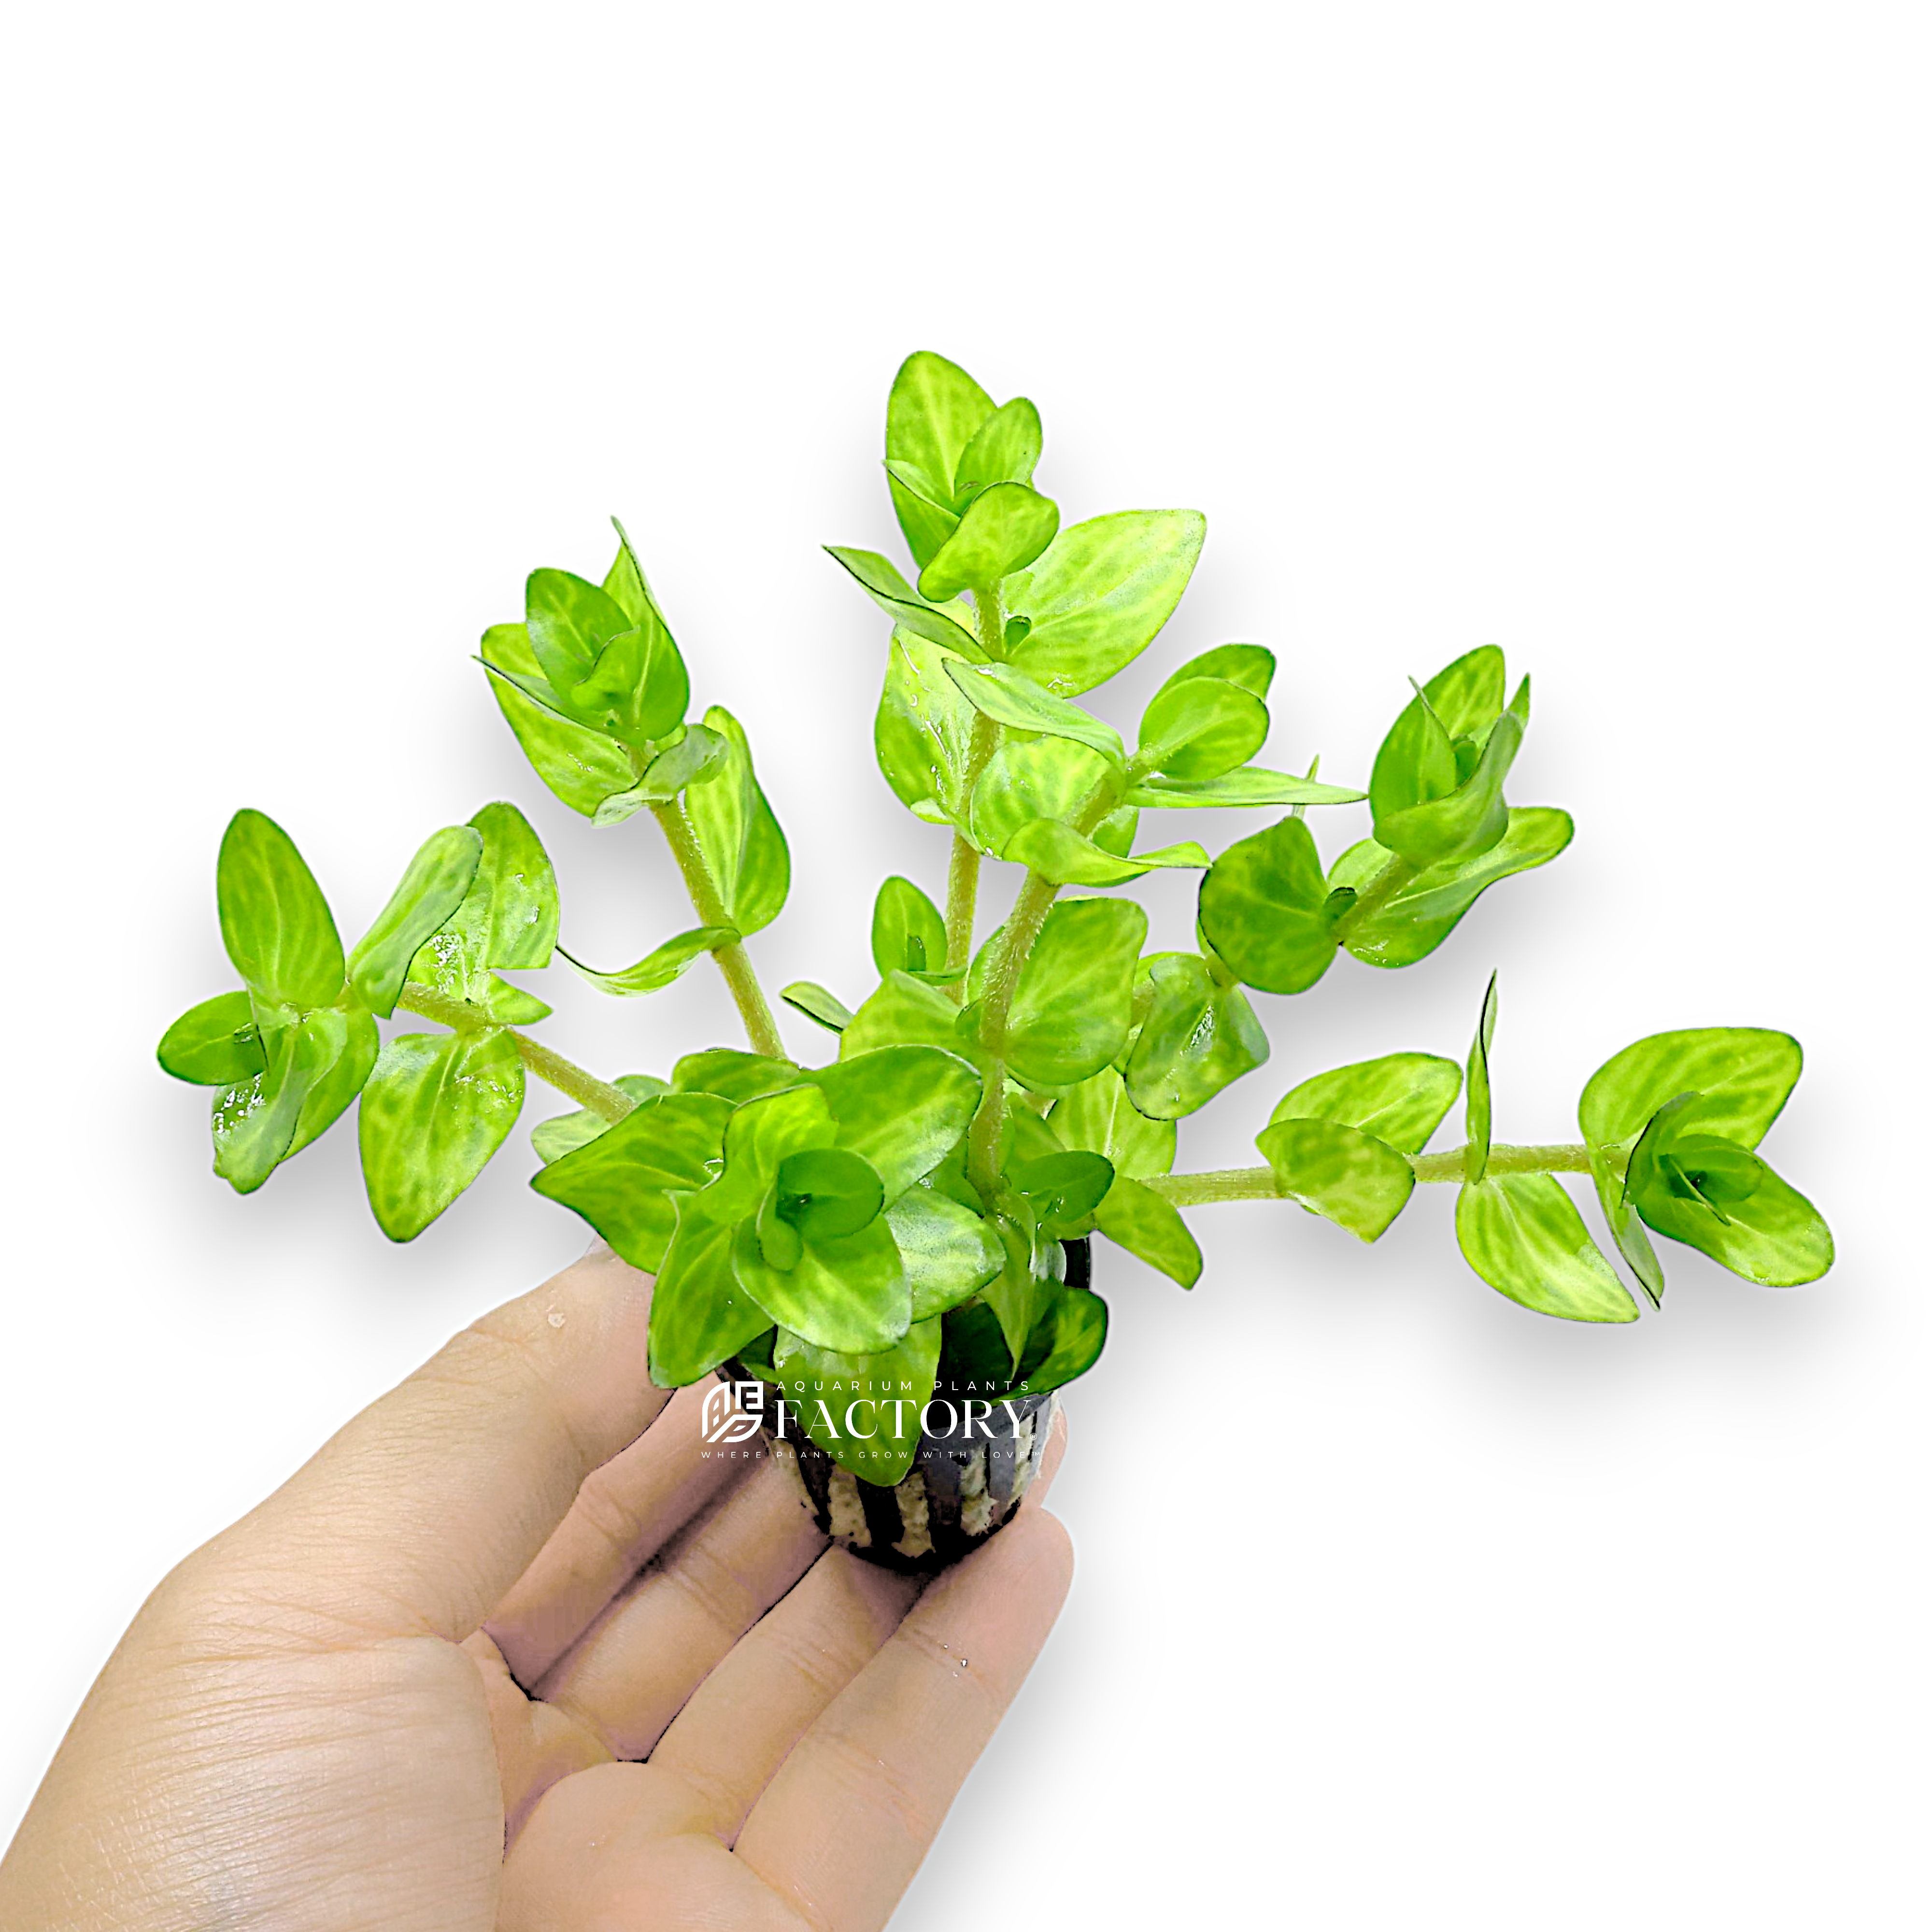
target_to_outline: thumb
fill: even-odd
[[[638,1437],[669,1400],[646,1372],[650,1279],[599,1246],[538,1289],[486,1315],[338,1433],[284,1486],[194,1559],[243,1587],[267,1573],[278,1576],[277,1600],[377,1636],[434,1634],[456,1642],[476,1630],[566,1515],[584,1477]]]

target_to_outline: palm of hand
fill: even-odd
[[[882,1925],[1057,1616],[1071,1571],[1064,1531],[1034,1502],[983,1550],[926,1588],[826,1547],[778,1464],[699,1456],[694,1392],[670,1400],[641,1384],[646,1278],[606,1258],[585,1262],[480,1324],[336,1438],[283,1490],[173,1574],[142,1614],[86,1704],[0,1873],[0,1919],[26,1932],[52,1928],[384,1928],[384,1932],[540,1932],[672,1922],[771,1929]]]

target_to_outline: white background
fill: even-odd
[[[1183,652],[1262,640],[1282,656],[1269,761],[1362,776],[1412,674],[1481,642],[1534,673],[1536,718],[1511,787],[1576,814],[1574,847],[1552,868],[1498,887],[1436,956],[1381,974],[1344,960],[1292,1002],[1258,996],[1276,1058],[1184,1134],[1184,1166],[1252,1160],[1250,1136],[1294,1081],[1397,1047],[1461,1054],[1493,965],[1500,1135],[1570,1138],[1582,1078],[1649,1031],[1712,1022],[1788,1027],[1809,1068],[1766,1154],[1820,1203],[1840,1260],[1807,1290],[1756,1291],[1684,1250],[1662,1316],[1616,1331],[1527,1315],[1461,1263],[1437,1189],[1373,1250],[1285,1206],[1204,1210],[1208,1274],[1192,1296],[1107,1251],[1114,1335],[1101,1366],[1072,1392],[1073,1449],[1057,1498],[1079,1550],[1076,1592],[1048,1651],[906,1903],[899,1923],[936,1932],[1022,1910],[1040,1922],[1862,1928],[1922,1923],[1928,1274],[1917,1231],[1924,1193],[1928,46],[1921,10],[1839,4],[1289,7],[45,8],[16,28],[6,58],[8,1280],[0,1395],[0,1837],[10,1832],[68,1717],[147,1588],[458,1326],[570,1258],[584,1232],[522,1182],[533,1164],[520,1127],[484,1184],[408,1248],[378,1234],[360,1198],[352,1130],[341,1129],[247,1201],[209,1174],[202,1097],[155,1069],[152,1046],[183,1006],[231,983],[215,928],[212,868],[236,806],[272,812],[296,837],[352,937],[421,838],[503,795],[549,842],[564,882],[566,943],[615,964],[690,922],[648,820],[594,833],[542,789],[466,659],[538,563],[593,574],[624,516],[708,700],[744,720],[793,845],[792,901],[754,946],[769,980],[866,985],[866,920],[878,880],[909,871],[936,892],[940,836],[899,812],[876,775],[871,722],[885,624],[818,550],[824,542],[898,548],[878,466],[886,389],[916,346],[964,361],[998,398],[1025,393],[1047,424],[1042,481],[1070,520],[1107,508],[1198,506],[1211,523],[1193,590],[1156,649],[1100,699],[1128,727]],[[714,975],[621,1006],[544,975],[549,1038],[609,1073],[734,1036]],[[1160,943],[1186,943],[1184,879],[1144,895]],[[1328,854],[1366,826],[1361,808],[1318,816]]]

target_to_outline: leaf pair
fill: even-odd
[[[861,1154],[838,1144],[838,1126],[819,1089],[803,1084],[752,1100],[738,1109],[725,1126],[722,1172],[680,1210],[680,1224],[703,1239],[701,1222],[727,1226],[732,1231],[731,1266],[737,1282],[770,1319],[826,1347],[860,1352],[887,1346],[904,1332],[910,1319],[910,1288],[896,1244],[880,1216],[885,1199],[885,1178]],[[679,1294],[676,1236],[663,1271],[674,1306]]]
[[[921,590],[943,588],[948,579],[922,572],[916,590],[887,559],[875,552],[835,545],[826,549],[904,634],[938,646],[974,663],[1001,658],[1051,694],[1071,697],[1104,682],[1139,656],[1172,613],[1198,557],[1205,521],[1192,512],[1125,512],[1099,518],[1063,532],[1031,567],[1005,578],[1001,587],[1008,615],[990,650],[976,614],[953,597],[935,602]]]
[[[1284,1193],[1368,1242],[1378,1238],[1406,1204],[1415,1184],[1410,1156],[1420,1154],[1455,1100],[1462,1078],[1454,1063],[1428,1054],[1406,1052],[1336,1068],[1300,1083],[1280,1101],[1256,1142]]]
[[[1574,827],[1568,813],[1550,808],[1510,808],[1504,835],[1496,844],[1475,857],[1448,860],[1421,868],[1365,915],[1350,916],[1341,924],[1342,944],[1353,956],[1373,966],[1396,968],[1412,964],[1439,946],[1482,892],[1504,878],[1545,864],[1560,854],[1570,842]],[[1327,880],[1331,892],[1363,893],[1396,856],[1371,838],[1346,849],[1330,867]]]
[[[952,820],[983,850],[1019,862],[1057,884],[1118,884],[1159,866],[1205,867],[1208,855],[1192,841],[1136,855],[1130,852],[1138,807],[1280,802],[1301,804],[1352,802],[1362,794],[1269,772],[1228,770],[1257,748],[1266,730],[1266,710],[1251,690],[1220,676],[1180,674],[1150,706],[1140,750],[1130,760],[1116,730],[1012,664],[976,663],[941,652],[926,657],[908,646],[896,650],[878,733],[881,763],[896,791],[923,816]],[[973,710],[1009,734],[968,792],[972,727],[932,684],[943,674]],[[1257,676],[1251,660],[1262,660],[1261,682],[1272,668],[1272,657],[1252,646],[1226,646],[1196,661]]]
[[[501,801],[484,806],[464,829],[477,840],[476,860],[455,905],[425,932],[421,930],[431,910],[447,902],[448,890],[420,903],[418,915],[398,937],[416,942],[407,956],[405,979],[473,1007],[477,1020],[518,1024],[544,1017],[550,1010],[542,1001],[498,977],[499,970],[532,970],[548,964],[555,947],[560,915],[554,870],[533,828],[515,806]],[[454,872],[444,880],[446,887],[454,886]]]
[[[1060,526],[1058,506],[1022,482],[1002,481],[975,490],[957,516],[953,531],[920,572],[917,586],[921,597],[934,602],[998,584],[1037,559],[1052,541]]]
[[[727,921],[741,933],[752,932],[777,914],[788,886],[788,857],[782,836],[754,776],[744,731],[729,712],[714,706],[695,724],[682,719],[690,697],[688,673],[620,524],[619,553],[600,588],[566,572],[540,568],[527,581],[526,622],[491,628],[479,650],[502,712],[541,778],[565,804],[602,826],[622,822],[641,809],[687,805],[708,860],[730,874]]]
[[[1358,802],[1366,794],[1246,765],[1265,740],[1270,722],[1265,700],[1276,666],[1273,653],[1258,645],[1234,644],[1215,648],[1183,664],[1162,686],[1144,712],[1129,773],[1128,804],[1143,807],[1305,806]]]
[[[1242,982],[1261,990],[1288,994],[1306,991],[1325,974],[1339,945],[1368,964],[1390,968],[1412,964],[1439,946],[1484,890],[1502,878],[1547,862],[1568,846],[1574,829],[1568,813],[1544,808],[1512,808],[1503,837],[1478,856],[1447,859],[1418,870],[1381,902],[1358,910],[1358,902],[1399,856],[1370,838],[1346,850],[1324,876],[1312,838],[1299,819],[1287,819],[1227,848],[1203,881],[1200,903],[1201,928]]]
[[[994,752],[973,789],[966,830],[974,844],[998,856],[1024,865],[1054,884],[1103,886],[1119,884],[1159,868],[1205,868],[1210,861],[1204,848],[1191,841],[1138,854],[1130,851],[1138,814],[1132,807],[1109,808],[1120,787],[1120,770],[1102,752],[1067,735],[1010,738]]]
[[[1416,866],[1430,866],[1480,856],[1502,841],[1510,821],[1502,788],[1528,724],[1530,685],[1526,677],[1506,710],[1504,653],[1493,645],[1464,655],[1421,686],[1384,740],[1372,770],[1370,792],[1376,842]]]
[[[1042,443],[1037,412],[1023,398],[998,407],[963,369],[929,351],[910,356],[896,377],[886,408],[886,466],[896,511],[920,574],[916,590],[878,553],[837,548],[830,551],[902,628],[975,659],[1003,656],[1054,694],[1069,696],[1102,682],[1136,657],[1166,622],[1186,586],[1204,535],[1204,519],[1189,511],[1120,512],[1060,530],[1057,507],[1030,488]],[[965,590],[1001,600],[1006,617],[997,638],[976,634],[980,620],[952,602]]]
[[[1567,814],[1546,808],[1510,809],[1502,788],[1528,722],[1528,680],[1504,709],[1504,662],[1500,650],[1486,646],[1457,660],[1418,689],[1378,750],[1368,791],[1376,835],[1346,850],[1324,875],[1312,838],[1297,817],[1242,841],[1220,856],[1203,884],[1199,914],[1204,933],[1244,984],[1284,994],[1306,991],[1324,974],[1339,944],[1368,963],[1394,968],[1414,963],[1439,945],[1483,891],[1500,878],[1547,862],[1568,845],[1573,829]]]
[[[1047,1118],[1057,1137],[1070,1148],[1088,1149],[1105,1157],[1113,1170],[1112,1182],[1094,1214],[1096,1230],[1184,1287],[1192,1286],[1203,1266],[1199,1250],[1181,1216],[1172,1204],[1142,1184],[1148,1178],[1171,1171],[1177,1139],[1172,1118],[1152,1118],[1135,1105],[1120,1070],[1110,1066],[1075,1087],[1055,1104]]]
[[[998,408],[964,371],[938,355],[921,351],[909,357],[897,374],[887,403],[885,463],[895,510],[922,579],[938,565],[957,590],[994,582],[1021,565],[1014,562],[990,574],[962,573],[964,561],[989,542],[988,532],[1019,512],[1001,509],[991,518],[974,514],[989,500],[997,506],[1011,491],[1026,492],[1042,451],[1040,416],[1030,401],[1019,398]],[[1051,526],[1022,562],[1039,555],[1054,533]]]
[[[1832,1238],[1816,1208],[1754,1152],[1796,1084],[1803,1061],[1798,1043],[1785,1034],[1755,1028],[1700,1028],[1654,1034],[1623,1050],[1591,1076],[1580,1102],[1580,1119],[1598,1192],[1616,1244],[1652,1300],[1660,1306],[1664,1274],[1644,1228],[1696,1248],[1744,1278],[1766,1286],[1796,1286],[1823,1274],[1833,1258]]]
[[[724,1132],[722,1172],[684,1207],[658,1286],[678,1306],[682,1243],[707,1241],[704,1224],[730,1224],[734,1281],[766,1318],[817,1346],[849,1354],[870,1354],[896,1345],[915,1318],[914,1280],[884,1205],[898,1201],[964,1132],[979,1093],[978,1078],[960,1060],[926,1049],[898,1049],[826,1070],[813,1082],[748,1102],[734,1114]],[[899,1218],[914,1237],[914,1257],[946,1277],[942,1286],[929,1271],[920,1283],[923,1303],[971,1292],[981,1276],[970,1268],[961,1280],[956,1244],[931,1238],[946,1210],[914,1209]],[[654,1346],[653,1372],[660,1379],[689,1380],[708,1366]]]
[[[964,592],[985,593],[1046,551],[1059,529],[1058,506],[1030,487],[1042,446],[1040,418],[1032,403],[1020,398],[998,409],[969,376],[942,358],[922,352],[908,359],[895,382],[888,405],[886,466],[892,497],[920,573],[916,590],[888,560],[872,551],[830,546],[827,549],[896,622],[928,639],[975,657],[982,655],[971,613],[952,602]]]
[[[408,962],[406,980],[469,1010],[464,1024],[446,1033],[400,1034],[385,1043],[364,1089],[358,1133],[365,1186],[376,1222],[393,1240],[413,1240],[473,1182],[506,1138],[520,1113],[526,1087],[522,1057],[506,1026],[545,1016],[548,1006],[499,976],[500,970],[531,970],[548,964],[555,946],[560,912],[554,872],[536,834],[515,806],[500,802],[484,807],[464,829],[478,842],[475,864],[458,903],[416,945]],[[422,901],[418,922],[443,901]]]
[[[1497,982],[1491,975],[1466,1070],[1465,1177],[1455,1209],[1458,1245],[1475,1273],[1501,1293],[1533,1310],[1567,1319],[1616,1324],[1636,1319],[1637,1307],[1589,1234],[1570,1196],[1553,1173],[1491,1171],[1492,1101],[1489,1064],[1497,1016]]]
[[[989,1260],[974,1216],[938,1198],[901,1202],[963,1136],[980,1091],[978,1075],[958,1056],[922,1046],[896,1046],[812,1072],[748,1055],[706,1054],[680,1064],[673,1091],[645,1098],[625,1120],[552,1162],[532,1184],[583,1214],[627,1260],[659,1273],[653,1306],[651,1373],[666,1387],[694,1381],[775,1324],[818,1347],[861,1354],[894,1346],[911,1324],[972,1293],[987,1273]],[[770,1091],[747,1091],[751,1081],[780,1082]],[[694,1090],[698,1082],[730,1088],[730,1094]]]
[[[161,1066],[178,1078],[218,1088],[212,1112],[217,1171],[241,1192],[250,1192],[327,1128],[357,1098],[377,1060],[378,1036],[372,1013],[389,1014],[415,948],[460,903],[481,858],[483,840],[472,827],[446,827],[424,844],[369,932],[346,961],[332,916],[314,877],[284,830],[260,812],[239,812],[226,830],[217,865],[218,909],[224,945],[245,988],[200,1004],[170,1027],[157,1052]]]
[[[670,805],[682,794],[712,777],[730,749],[724,736],[707,724],[680,725],[667,739],[664,747],[644,763],[641,774],[623,790],[603,798],[592,812],[593,823],[601,827],[624,822],[642,809]]]
[[[1009,664],[976,664],[944,656],[930,667],[948,677],[970,707],[1010,734],[985,764],[958,815],[969,762],[958,750],[970,737],[956,722],[942,746],[929,720],[906,721],[889,678],[888,710],[882,708],[881,759],[901,796],[928,815],[952,818],[983,850],[1022,863],[1054,884],[1114,885],[1159,867],[1206,867],[1207,854],[1191,841],[1138,854],[1130,851],[1139,807],[1350,802],[1362,794],[1242,766],[1267,734],[1267,711],[1258,695],[1272,674],[1272,656],[1256,646],[1230,645],[1208,653],[1182,668],[1150,704],[1142,723],[1140,748],[1130,760],[1114,729]]]
[[[1275,669],[1273,654],[1258,646],[1230,645],[1201,655],[1180,666],[1158,690],[1143,713],[1132,772],[1136,782],[1152,776],[1180,782],[1213,779],[1246,764],[1266,740],[1270,724],[1265,699]]]
[[[688,674],[620,525],[620,552],[602,587],[561,569],[538,568],[527,580],[522,637],[499,638],[499,652],[483,657],[500,688],[506,686],[567,725],[604,738],[632,752],[646,752],[677,730],[689,698]],[[502,660],[516,655],[518,642],[527,649],[534,670]],[[514,729],[524,715],[505,705]],[[560,740],[547,735],[546,755],[560,748]]]

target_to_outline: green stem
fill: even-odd
[[[622,1119],[637,1104],[628,1094],[602,1081],[529,1036],[512,1028],[504,1028],[526,1069],[582,1106],[614,1123]],[[475,1033],[496,1026],[482,1010],[463,1000],[414,982],[406,983],[397,1008],[445,1024],[458,1033]]]
[[[973,595],[980,645],[988,658],[998,662],[1004,658],[1004,616],[998,584],[974,590]]]
[[[962,832],[955,830],[949,860],[945,917],[948,968],[956,970],[969,963],[971,954],[981,858],[980,850]],[[962,798],[969,802],[973,789],[998,746],[1000,728],[984,713],[975,713],[962,781]],[[997,662],[1004,658],[1004,615],[997,586],[975,590],[974,598],[980,644],[988,659]],[[964,981],[958,980],[946,989],[956,1003],[964,1003]]]
[[[998,1150],[1005,1111],[1006,1030],[1012,999],[1024,964],[1060,888],[1030,871],[1006,925],[982,1000],[980,1034],[991,1054],[982,1097],[968,1132],[967,1176],[989,1204],[998,1191]]]
[[[1006,1114],[1006,1031],[1012,1003],[1023,970],[1060,887],[1030,869],[1003,931],[999,949],[991,964],[981,1005],[980,1037],[992,1055],[986,1084],[967,1138],[968,1178],[988,1203],[998,1190],[999,1142]],[[1118,795],[1114,782],[1103,778],[1072,818],[1073,827],[1082,835],[1090,834],[1112,809]]]
[[[681,799],[650,807],[664,833],[701,925],[729,927],[730,922]],[[758,1054],[782,1059],[785,1053],[771,1012],[742,942],[736,938],[712,951],[740,1012],[751,1046]]]
[[[1206,1204],[1225,1202],[1286,1198],[1271,1168],[1259,1166],[1145,1178],[1142,1184],[1176,1206]],[[1521,1146],[1496,1144],[1491,1148],[1487,1167],[1489,1174],[1591,1172],[1588,1150],[1580,1144]],[[1467,1150],[1466,1147],[1440,1154],[1408,1156],[1418,1183],[1460,1183],[1465,1178]]]
[[[1271,1168],[1262,1166],[1142,1178],[1142,1184],[1177,1207],[1214,1204],[1225,1202],[1283,1198]]]
[[[1422,868],[1393,854],[1377,874],[1358,892],[1352,904],[1335,920],[1333,929],[1338,944],[1354,928],[1366,920],[1419,874]]]
[[[1592,1170],[1588,1148],[1580,1144],[1564,1144],[1520,1146],[1494,1143],[1490,1150],[1486,1172],[1496,1174],[1552,1172],[1589,1173]],[[1408,1156],[1419,1183],[1461,1183],[1466,1177],[1466,1147],[1437,1154]]]
[[[980,850],[962,831],[956,829],[952,841],[948,868],[946,912],[946,965],[955,970],[968,965],[971,957],[981,859]],[[1000,727],[984,713],[975,713],[962,784],[962,795],[969,800],[974,787],[998,746]],[[964,979],[952,982],[946,989],[956,1004],[964,1000]]]

